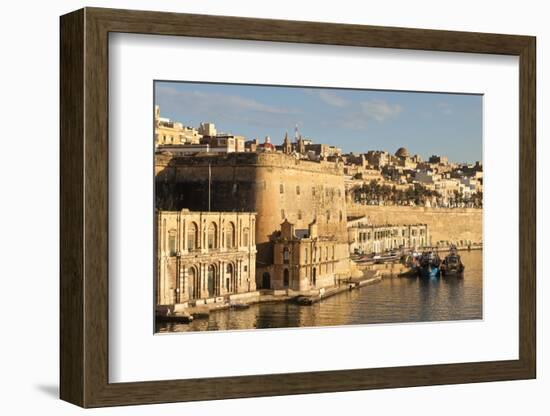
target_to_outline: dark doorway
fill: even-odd
[[[289,285],[289,271],[290,270],[286,269],[284,271],[283,281],[284,287],[288,287]]]
[[[262,288],[265,289],[270,289],[271,287],[270,281],[270,277],[269,273],[265,272],[264,272],[262,276]]]

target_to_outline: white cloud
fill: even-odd
[[[305,89],[304,91],[308,94],[317,97],[326,104],[335,107],[340,107],[340,108],[348,106],[350,102],[337,94],[336,93],[321,89]]]
[[[335,94],[326,91],[320,90],[318,93],[320,99],[327,104],[336,107],[344,107],[348,105],[349,103],[347,100]]]
[[[358,103],[358,108],[354,111],[347,113],[341,123],[342,128],[357,130],[366,130],[372,121],[383,122],[400,114],[403,108],[398,104],[391,104],[381,100],[370,100]]]
[[[395,117],[397,115],[402,112],[402,107],[398,104],[391,104],[381,100],[373,100],[369,101],[364,101],[360,103],[361,111],[367,118],[373,119],[379,122],[382,122],[389,118]]]
[[[207,93],[199,91],[181,91],[171,87],[165,86],[159,86],[156,91],[157,101],[170,100],[174,103],[183,106],[191,106],[195,109],[206,108],[212,111],[222,111],[226,112],[245,111],[252,111],[271,114],[294,114],[298,111],[294,109],[280,107],[262,103],[253,99],[237,95],[232,95],[216,93]]]

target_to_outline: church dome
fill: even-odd
[[[401,147],[396,151],[395,156],[403,158],[408,157],[409,157],[409,153],[407,149],[403,147]]]

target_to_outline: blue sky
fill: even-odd
[[[432,154],[446,155],[454,162],[473,162],[482,159],[482,95],[339,89],[198,83],[156,81],[155,86],[155,104],[160,105],[161,115],[189,126],[197,127],[203,121],[213,122],[219,132],[243,135],[248,139],[270,137],[273,143],[281,143],[286,131],[292,139],[296,123],[302,136],[313,139],[317,143],[324,143],[339,146],[345,152],[365,152],[369,150],[384,150],[392,152],[403,146],[427,159]]]

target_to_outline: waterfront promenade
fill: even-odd
[[[397,276],[407,268],[398,262],[392,262],[383,264],[357,265],[361,275],[357,277],[352,277],[342,281],[336,286],[306,291],[280,290],[261,289],[256,291],[239,294],[235,294],[208,299],[199,300],[192,303],[188,302],[173,305],[157,306],[156,315],[157,322],[174,322],[187,323],[197,319],[203,319],[208,318],[211,312],[227,309],[246,309],[252,305],[260,303],[289,302],[301,305],[311,305],[347,291],[355,290],[361,287],[378,283],[385,277]]]
[[[377,283],[343,291],[307,306],[301,305],[289,300],[275,300],[252,303],[245,309],[228,307],[210,310],[209,314],[198,318],[189,323],[157,323],[157,332],[178,332],[224,330],[240,330],[270,328],[286,328],[372,324],[379,323],[431,322],[438,321],[483,319],[482,298],[482,267],[483,251],[479,250],[461,252],[466,268],[463,278],[447,278],[431,279],[399,277],[389,269],[382,273]]]

